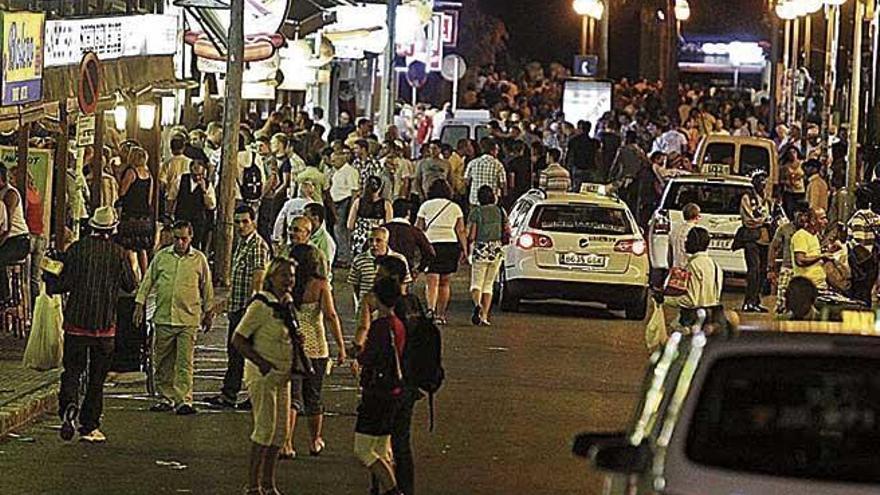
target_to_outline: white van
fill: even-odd
[[[489,123],[492,119],[489,110],[457,110],[452,117],[448,117],[443,123],[440,135],[440,139],[442,143],[447,144],[455,148],[461,139],[471,139],[479,142],[481,139],[490,135]]]

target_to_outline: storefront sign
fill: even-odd
[[[51,218],[53,163],[54,150],[39,148],[28,148],[27,165],[29,175],[33,178],[34,184],[40,196],[43,212],[43,220],[44,232],[48,232]],[[18,165],[17,148],[10,146],[0,146],[0,163],[6,166],[11,176],[16,175],[13,171]]]
[[[46,36],[45,67],[54,67],[79,64],[85,52],[92,51],[103,61],[135,56],[172,55],[176,52],[179,42],[178,21],[175,16],[156,14],[72,20],[52,20],[46,22]]]
[[[45,15],[41,13],[19,12],[14,13],[2,12],[2,70],[2,105],[17,105],[42,100],[42,85],[44,30]]]

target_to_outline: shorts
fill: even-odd
[[[281,372],[273,370],[263,377],[258,370],[254,369],[249,373],[248,390],[252,406],[252,412],[254,424],[251,440],[258,445],[279,447],[283,445],[288,433],[288,417],[290,406],[289,372]],[[245,366],[256,368],[254,364],[248,361]]]
[[[394,420],[400,401],[399,397],[390,396],[386,394],[378,395],[373,394],[365,390],[362,395],[361,401],[357,409],[357,418],[354,432],[366,435],[375,436],[389,435],[392,433]]]
[[[431,260],[427,268],[427,273],[445,275],[456,273],[458,270],[460,254],[460,245],[456,242],[446,242],[442,243],[433,243],[436,254]]]
[[[480,291],[481,294],[493,294],[494,288],[494,284],[497,278],[502,262],[502,258],[498,258],[493,261],[480,261],[474,260],[471,269],[471,280],[470,291]]]
[[[317,416],[323,414],[324,410],[321,398],[322,394],[322,385],[327,367],[328,358],[312,358],[311,362],[316,373],[312,375],[294,375],[291,381],[291,408],[295,410],[300,414],[304,416]]]
[[[359,461],[366,467],[370,467],[378,460],[383,459],[391,461],[392,457],[391,446],[391,434],[378,436],[373,436],[360,433],[355,433],[354,444],[354,452]]]

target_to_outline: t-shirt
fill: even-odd
[[[421,190],[418,192],[426,194],[429,190],[431,185],[437,180],[441,179],[448,180],[450,173],[450,166],[448,162],[444,160],[431,158],[427,158],[418,163],[416,174],[416,180]]]
[[[357,170],[349,164],[346,164],[335,171],[331,179],[330,194],[333,201],[337,203],[351,197],[353,192],[359,189],[359,175]]]
[[[799,266],[796,262],[796,253],[803,253],[811,257],[821,255],[821,247],[818,237],[803,229],[800,229],[791,237],[791,256],[793,267],[793,277],[802,276],[810,280],[817,288],[822,289],[827,288],[826,275],[822,263],[818,262],[806,267]]]
[[[463,213],[460,207],[452,201],[442,198],[436,198],[424,202],[421,206],[418,212],[417,217],[424,220],[426,228],[425,235],[431,243],[440,243],[459,242],[455,230],[456,223],[459,219],[463,219]]]
[[[292,344],[288,330],[283,321],[275,316],[273,309],[261,301],[255,301],[248,306],[240,323],[236,328],[235,333],[252,340],[255,352],[275,366],[278,371],[290,370],[292,362]],[[273,303],[279,301],[273,294],[266,292],[260,293]]]
[[[500,241],[502,237],[504,218],[501,208],[496,205],[485,205],[471,208],[468,218],[468,225],[477,225],[477,233],[476,242]]]

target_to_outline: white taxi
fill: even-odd
[[[504,264],[501,271],[501,309],[507,311],[517,311],[521,300],[559,299],[570,301],[600,302],[615,310],[624,309],[628,319],[642,320],[646,314],[649,265],[644,238],[625,202],[604,193],[604,186],[585,184],[582,193],[547,193],[541,190],[532,190],[522,196],[513,206],[510,215],[512,233],[510,245],[506,247]]]
[[[652,269],[669,269],[669,233],[674,226],[684,223],[682,208],[689,203],[695,203],[700,206],[700,216],[699,225],[707,229],[710,234],[709,254],[726,273],[744,275],[747,271],[743,250],[733,251],[732,247],[735,234],[741,223],[739,209],[742,196],[753,191],[752,183],[748,178],[736,176],[696,175],[686,175],[670,179],[663,194],[660,205],[648,223],[648,248]]]
[[[573,453],[587,458],[607,475],[602,495],[718,495],[747,494],[778,495],[864,495],[880,493],[880,459],[875,450],[880,437],[880,340],[873,312],[843,317],[843,322],[785,322],[769,327],[762,323],[753,330],[708,335],[693,328],[691,334],[673,333],[664,347],[653,354],[643,381],[641,399],[625,431],[585,433],[575,438]]]

